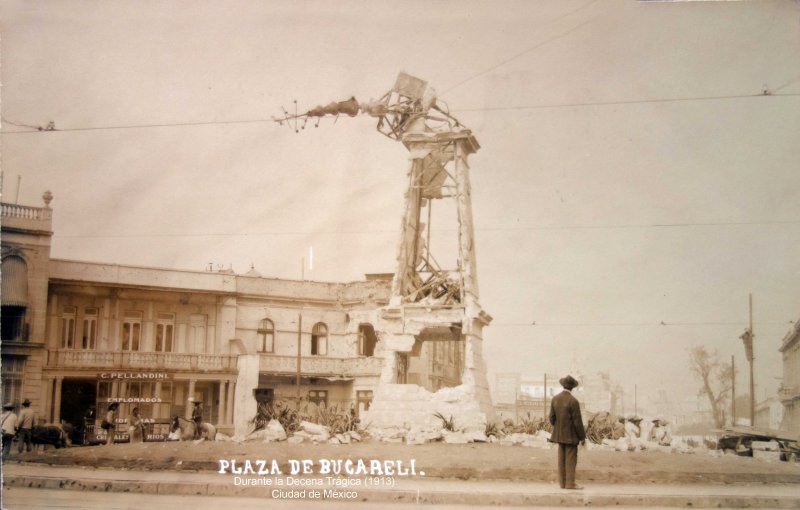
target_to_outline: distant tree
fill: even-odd
[[[725,414],[732,390],[732,373],[733,367],[728,363],[721,362],[716,351],[709,352],[704,346],[698,346],[693,348],[690,354],[691,363],[690,367],[693,373],[700,379],[701,385],[698,395],[706,397],[710,405],[715,426],[721,429],[725,424]]]

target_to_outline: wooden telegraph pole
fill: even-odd
[[[736,425],[736,408],[735,401],[736,397],[735,380],[735,360],[734,355],[731,355],[731,362],[732,392],[731,415],[731,425],[732,427]]]
[[[754,353],[753,342],[754,338],[752,316],[752,293],[749,296],[749,326],[740,337],[743,341],[744,344],[746,357],[749,363],[750,375],[750,423],[751,427],[755,426],[755,419],[754,368]]]
[[[302,315],[298,313],[298,329],[297,348],[296,371],[296,390],[298,406],[300,401],[301,379],[301,356],[302,352],[301,348],[302,332]]]
[[[543,411],[543,415],[544,419],[547,419],[549,415],[548,413],[549,413],[547,406],[548,401],[547,394],[547,375],[545,371],[544,376],[544,390]]]
[[[749,295],[749,336],[750,352],[749,356],[750,366],[750,393],[751,397],[750,402],[750,419],[751,427],[755,427],[755,398],[754,371],[754,348],[753,344],[754,340],[753,323],[753,315],[752,292]]]

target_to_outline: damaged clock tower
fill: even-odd
[[[451,115],[444,104],[437,102],[435,91],[424,81],[401,72],[393,88],[378,100],[360,104],[354,99],[320,106],[300,115],[288,115],[279,122],[294,122],[327,116],[366,114],[378,118],[377,131],[405,145],[410,154],[400,237],[389,303],[377,311],[375,330],[384,361],[381,375],[369,410],[362,414],[361,422],[372,430],[424,428],[440,426],[445,418],[459,430],[482,433],[487,422],[494,418],[483,355],[482,331],[492,320],[479,304],[479,295],[468,159],[480,147],[473,133]]]

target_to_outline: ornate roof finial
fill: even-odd
[[[52,195],[51,191],[48,190],[43,193],[42,198],[45,204],[45,208],[49,208],[49,205],[53,198],[53,193]]]

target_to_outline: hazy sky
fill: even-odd
[[[748,323],[748,293],[754,294],[758,397],[776,390],[782,370],[778,346],[800,312],[800,5],[797,1],[639,3],[632,0],[375,2],[90,1],[2,2],[3,201],[39,205],[45,188],[55,195],[52,257],[197,270],[214,262],[244,274],[252,265],[265,276],[299,279],[302,259],[313,245],[314,265],[305,276],[326,281],[357,280],[365,273],[393,271],[406,179],[408,151],[376,132],[374,118],[328,120],[297,134],[268,120],[297,99],[300,110],[353,96],[362,101],[383,95],[401,70],[427,80],[476,136],[483,148],[470,158],[482,306],[495,318],[485,333],[485,353],[490,372],[563,373],[576,367],[585,374],[603,370],[641,396],[663,388],[680,398],[698,387],[687,370],[689,348],[705,344],[741,368],[737,393],[746,393],[745,360],[739,335]],[[45,126],[51,120],[60,131],[38,132],[22,126]]]

